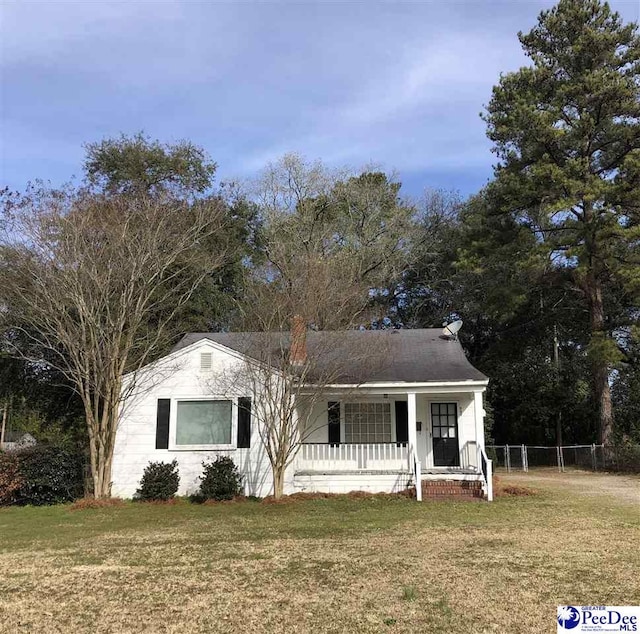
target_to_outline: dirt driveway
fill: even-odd
[[[540,488],[558,488],[569,489],[580,495],[591,496],[609,497],[625,503],[638,505],[640,513],[640,475],[625,475],[573,470],[560,473],[554,470],[540,469],[534,469],[526,473],[520,472],[498,472],[498,476],[505,482]]]

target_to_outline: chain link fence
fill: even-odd
[[[508,471],[527,471],[531,468],[555,468],[561,472],[570,468],[597,471],[619,471],[640,472],[640,445],[626,445],[619,447],[609,447],[605,450],[604,445],[593,444],[589,445],[540,446],[524,445],[488,445],[486,449],[488,457],[493,460],[494,468],[504,469]]]

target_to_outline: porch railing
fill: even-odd
[[[422,485],[421,464],[417,457],[415,453],[412,448],[409,455],[409,461],[410,467],[413,471],[414,481],[416,496],[416,501],[422,501]]]
[[[478,446],[478,462],[480,465],[483,476],[483,488],[487,501],[493,501],[493,469],[492,462],[488,457],[483,447]]]
[[[346,444],[333,445],[329,444],[313,444],[307,443],[302,446],[297,458],[297,469],[303,471],[376,471],[380,470],[389,471],[407,471],[409,467],[409,454],[407,445],[402,443]]]

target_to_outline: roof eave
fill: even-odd
[[[413,388],[446,387],[472,387],[470,388],[486,387],[489,382],[489,378],[484,379],[444,380],[416,382],[400,381],[372,381],[361,383],[339,383],[323,385],[323,389],[331,388],[340,389],[361,389],[405,388],[409,391]],[[307,387],[318,387],[310,383]]]

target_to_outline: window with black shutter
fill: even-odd
[[[396,434],[396,442],[399,444],[404,444],[408,443],[408,405],[407,401],[395,401]]]
[[[328,442],[333,445],[337,445],[340,444],[340,402],[328,402]]]
[[[250,448],[251,432],[251,411],[252,401],[251,397],[242,397],[238,399],[238,423],[237,446],[239,448]]]
[[[155,449],[168,449],[169,443],[169,427],[170,407],[171,399],[158,399],[157,404],[157,415],[156,438]]]

